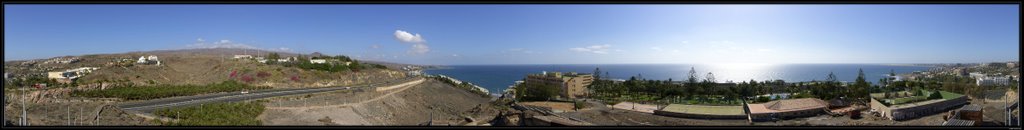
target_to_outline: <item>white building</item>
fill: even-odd
[[[987,77],[986,75],[981,73],[975,72],[971,73],[969,73],[970,77],[973,78],[978,79],[982,78]]]
[[[136,63],[141,64],[147,63],[147,61],[145,57],[146,56],[140,56],[140,59],[139,57]]]
[[[79,77],[85,74],[91,73],[93,71],[99,69],[95,67],[82,67],[80,68],[67,70],[60,72],[48,72],[48,78],[57,79],[74,79]]]
[[[250,55],[234,55],[233,59],[234,58],[236,59],[245,58],[252,58],[252,56]]]
[[[268,60],[263,57],[256,57],[255,60],[256,58],[257,62],[262,63],[266,63]]]
[[[310,63],[318,64],[322,64],[326,63],[326,59],[312,59],[311,58]]]
[[[1009,85],[1009,77],[984,77],[982,78],[977,78],[976,80],[976,84],[979,86],[986,86],[1005,85]]]
[[[279,62],[290,62],[294,60],[298,60],[297,59],[296,57],[287,57],[289,58],[276,59],[278,63]]]
[[[152,64],[161,65],[161,63],[158,58],[158,57],[154,55],[149,55],[151,56],[140,56],[136,63],[141,64]]]

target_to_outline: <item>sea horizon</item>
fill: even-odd
[[[438,68],[425,70],[425,74],[441,74],[449,76],[478,85],[487,89],[493,93],[498,93],[522,78],[527,74],[541,73],[545,71],[550,72],[564,72],[593,73],[595,68],[601,68],[602,76],[607,71],[612,79],[627,79],[634,77],[650,80],[666,80],[681,81],[688,77],[691,66],[696,72],[696,77],[703,80],[709,71],[713,74],[717,82],[741,82],[753,80],[757,81],[774,80],[782,80],[789,82],[824,81],[830,71],[834,73],[838,81],[851,82],[855,80],[858,69],[863,69],[868,82],[876,83],[881,78],[885,77],[892,71],[898,74],[927,70],[933,67],[926,66],[891,65],[887,64],[805,64],[801,63],[791,64],[667,64],[507,64],[485,65],[445,65]]]

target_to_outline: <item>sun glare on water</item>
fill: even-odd
[[[711,68],[709,68],[711,72],[715,77],[717,82],[728,82],[730,81],[735,82],[748,81],[752,79],[760,81],[765,80],[774,79],[776,74],[772,70],[778,64],[764,63],[717,63],[715,64],[709,64]]]

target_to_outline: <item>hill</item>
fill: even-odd
[[[5,71],[9,73],[14,77],[45,77],[46,72],[67,70],[82,67],[99,67],[95,71],[83,76],[73,83],[78,84],[119,83],[141,85],[170,84],[174,85],[193,84],[198,85],[216,83],[229,80],[237,80],[252,85],[280,88],[301,87],[318,87],[356,84],[404,77],[405,73],[399,71],[369,67],[365,69],[335,72],[299,68],[276,64],[264,64],[251,59],[234,59],[234,55],[248,54],[254,56],[262,56],[271,53],[277,53],[283,57],[304,56],[310,56],[300,54],[260,50],[216,48],[210,49],[165,50],[108,54],[94,54],[78,56],[65,56],[46,59],[11,61],[5,62]],[[161,65],[141,64],[133,63],[143,56],[158,56]],[[72,62],[59,62],[61,61],[74,61]]]

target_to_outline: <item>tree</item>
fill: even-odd
[[[279,59],[280,59],[280,55],[277,53],[271,53],[267,56],[268,60],[268,63],[276,63],[278,58]]]
[[[609,79],[610,77],[609,72],[606,71],[603,77],[605,79]]]
[[[521,100],[532,101],[542,101],[547,100],[556,96],[558,96],[558,87],[552,85],[536,84],[520,84],[520,86],[515,87],[517,97]]]
[[[690,72],[689,70],[689,74],[688,78],[687,83],[695,83],[697,82],[696,73],[695,69],[692,66]]]
[[[858,99],[862,99],[868,95],[867,90],[869,86],[870,88],[870,83],[866,82],[863,70],[859,69],[858,73],[858,77],[856,78],[855,83],[851,88],[850,93],[848,93],[852,95],[851,98]]]
[[[689,93],[685,95],[688,99],[693,97],[697,91],[697,87],[698,79],[696,78],[696,74],[697,75],[695,70],[692,66],[691,69],[689,72],[689,74],[684,86],[683,86],[686,93]]]

